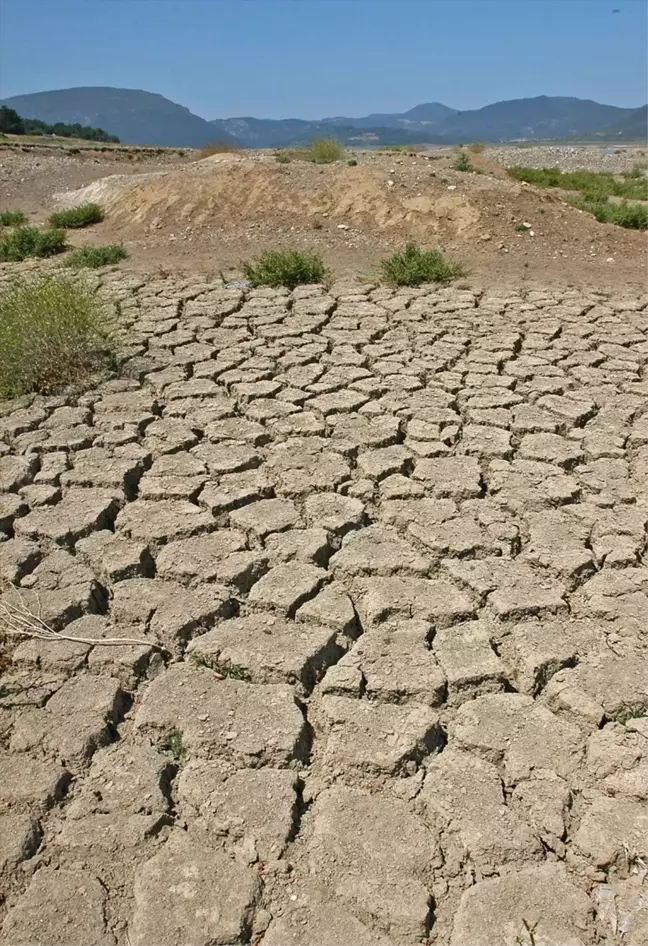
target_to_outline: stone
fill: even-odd
[[[315,597],[308,600],[299,607],[295,615],[296,622],[311,623],[334,628],[338,633],[349,639],[355,639],[358,633],[356,614],[351,601],[343,586],[336,581],[324,586]]]
[[[374,525],[346,535],[341,548],[330,560],[330,568],[336,576],[351,577],[365,574],[382,575],[404,574],[417,575],[425,575],[430,567],[425,558],[409,543],[402,539],[394,529],[378,525]]]
[[[147,946],[151,943],[166,944],[191,943],[199,946],[240,941],[249,935],[255,902],[260,892],[260,879],[255,872],[242,866],[221,851],[207,846],[181,830],[174,830],[158,853],[144,864],[137,873],[134,887],[135,907],[129,927],[129,938],[133,946]],[[160,910],[161,900],[167,902],[166,909]],[[177,895],[168,898],[169,891],[175,891]]]
[[[324,567],[333,551],[329,543],[328,533],[324,529],[316,528],[308,529],[291,529],[284,532],[272,533],[265,538],[264,549],[271,564],[275,565],[290,562],[304,562]]]
[[[577,444],[556,434],[548,433],[535,433],[531,434],[525,434],[522,438],[519,449],[519,456],[530,459],[555,464],[565,469],[570,470],[583,459],[582,451]]]
[[[505,693],[481,696],[460,706],[454,718],[448,725],[448,732],[459,748],[475,753],[495,765],[502,765],[506,784],[514,784],[538,771],[550,770],[569,781],[578,768],[583,754],[584,742],[580,731],[528,697],[518,694]]]
[[[578,828],[574,835],[574,845],[581,853],[590,858],[597,867],[609,869],[615,866],[628,870],[631,860],[638,858],[645,860],[648,855],[648,845],[646,839],[648,831],[648,815],[643,804],[639,801],[618,797],[596,794],[586,808]]]
[[[574,884],[562,864],[545,864],[520,869],[508,874],[479,882],[463,893],[456,913],[450,942],[451,946],[474,946],[478,943],[512,946],[529,938],[528,925],[533,926],[535,943],[554,943],[566,946],[583,946],[591,941],[593,906],[585,891]]]
[[[539,840],[519,817],[507,807],[500,777],[497,768],[489,762],[447,747],[441,754],[427,761],[425,780],[416,800],[416,808],[435,833],[444,832],[446,845],[450,848],[454,845],[459,849],[451,854],[454,863],[462,863],[467,856],[483,876],[491,873],[501,865],[542,860],[543,850]]]
[[[244,842],[251,842],[258,857],[264,861],[275,860],[281,856],[292,835],[297,815],[297,795],[298,781],[295,773],[288,770],[265,768],[254,770],[239,770],[227,775],[217,761],[196,760],[188,763],[183,769],[176,782],[177,804],[183,816],[189,819],[200,818],[199,824],[207,836],[225,837],[232,846]]]
[[[280,532],[302,524],[299,514],[293,502],[285,499],[269,499],[251,503],[239,509],[235,509],[230,515],[230,522],[236,527],[261,539],[274,532]]]
[[[147,547],[144,543],[125,539],[108,530],[100,530],[77,542],[75,546],[76,555],[91,566],[101,581],[108,584],[131,578],[152,576],[154,564]]]
[[[337,661],[344,652],[338,643],[336,631],[329,627],[307,625],[262,615],[253,615],[220,623],[216,628],[193,641],[188,648],[188,657],[202,665],[210,667],[225,676],[238,676],[256,683],[280,683],[299,684],[303,692],[310,692],[327,667]]]
[[[368,699],[380,702],[400,704],[413,701],[434,706],[444,703],[446,692],[446,679],[428,645],[429,627],[426,623],[412,621],[393,628],[376,628],[361,638],[353,649],[334,666],[328,670],[320,688],[322,693],[329,694],[360,697],[360,692]]]
[[[135,727],[137,731],[148,734],[162,744],[169,733],[180,732],[184,746],[191,757],[207,759],[218,757],[232,762],[238,767],[255,767],[266,764],[282,767],[303,758],[306,750],[305,724],[290,687],[282,684],[253,686],[235,679],[218,680],[208,668],[188,667],[186,663],[173,665],[154,679],[149,686],[135,715]]]
[[[28,813],[8,812],[0,813],[0,880],[15,878],[18,867],[22,862],[32,857],[36,852],[40,844],[42,834],[40,826],[37,820]]]
[[[265,608],[275,608],[291,615],[306,599],[311,598],[328,578],[328,574],[325,570],[309,564],[291,562],[286,564],[278,565],[273,568],[254,585],[248,597],[249,604]]]
[[[124,695],[117,681],[109,677],[96,677],[85,674],[74,677],[62,685],[42,709],[25,710],[16,719],[10,743],[10,751],[19,752],[38,750],[59,760],[63,765],[78,768],[90,759],[97,749],[112,739],[112,726],[119,722],[126,708]]]
[[[49,809],[56,801],[60,800],[71,777],[69,772],[57,763],[22,755],[16,756],[4,751],[0,755],[0,805],[16,811],[29,809],[39,811]]]
[[[379,775],[395,775],[408,771],[407,764],[420,762],[423,757],[436,750],[440,750],[442,744],[437,715],[427,706],[415,703],[395,705],[366,700],[351,699],[343,696],[323,696],[321,709],[323,726],[328,733],[324,758],[330,770],[339,770],[357,778]]]
[[[32,539],[48,539],[60,545],[70,545],[94,531],[109,527],[114,521],[119,508],[119,502],[110,492],[98,489],[75,489],[68,490],[61,501],[53,506],[47,506],[36,509],[16,522],[14,527],[16,535]]]
[[[91,943],[95,946],[114,946],[116,941],[107,928],[106,917],[106,890],[99,880],[86,870],[76,869],[55,870],[44,866],[35,873],[25,893],[7,915],[3,925],[3,932],[7,942],[19,946],[30,946],[35,943],[47,943],[53,946],[86,946]]]
[[[356,499],[335,493],[316,493],[306,498],[304,505],[304,513],[307,523],[321,528],[331,533],[343,535],[352,528],[356,528],[362,524],[364,517],[364,504]]]
[[[394,577],[361,579],[354,581],[352,597],[366,624],[371,625],[385,622],[395,624],[411,619],[427,621],[440,628],[472,617],[475,608],[470,597],[448,581]]]
[[[423,482],[430,488],[434,496],[448,497],[458,500],[479,497],[482,491],[481,480],[481,473],[477,460],[463,457],[453,457],[449,458],[432,458],[417,460],[412,474],[414,478]]]
[[[477,696],[504,690],[507,682],[507,671],[491,644],[493,630],[483,619],[456,624],[451,627],[439,630],[435,633],[432,649],[447,679],[447,697],[449,705],[458,705]]]
[[[426,881],[431,869],[440,860],[435,838],[400,799],[383,795],[372,795],[356,789],[336,786],[325,791],[318,797],[313,810],[314,830],[309,852],[312,873],[335,899],[354,914],[359,921],[377,928],[379,936],[385,933],[394,943],[417,944],[428,935],[431,900]]]

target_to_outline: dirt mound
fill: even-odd
[[[232,156],[218,156],[158,175],[114,176],[95,183],[75,196],[74,200],[103,199],[115,225],[127,235],[135,236],[152,229],[161,229],[171,232],[181,227],[229,223],[238,224],[271,217],[285,225],[321,218],[344,225],[386,231],[404,230],[414,236],[423,238],[431,234],[456,235],[473,230],[482,216],[476,201],[463,193],[453,193],[445,184],[430,177],[430,172],[425,166],[415,178],[410,170],[405,181],[379,165],[313,167],[305,162],[282,165],[271,161]]]
[[[236,265],[242,259],[265,248],[288,244],[316,249],[336,271],[349,268],[373,271],[379,259],[410,239],[445,249],[481,277],[547,278],[547,269],[559,282],[601,283],[600,268],[610,270],[601,278],[636,282],[645,265],[644,235],[597,222],[592,216],[570,207],[563,192],[544,190],[510,179],[503,168],[484,155],[471,155],[474,173],[462,173],[453,168],[457,156],[449,152],[411,155],[357,152],[355,164],[339,163],[321,167],[300,159],[280,164],[269,151],[215,156],[153,174],[113,175],[64,197],[66,204],[96,199],[106,206],[111,239],[120,239],[149,260],[192,267]]]

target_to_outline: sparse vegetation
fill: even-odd
[[[62,252],[66,249],[66,233],[62,230],[43,230],[33,227],[22,226],[13,229],[9,229],[4,233],[0,242],[0,261],[7,262],[17,262],[30,258],[47,258]]]
[[[515,179],[543,187],[553,187],[580,192],[588,197],[603,200],[611,196],[640,200],[648,200],[648,178],[629,174],[619,178],[608,172],[578,171],[564,172],[556,168],[534,168],[518,166],[507,169],[509,175]]]
[[[127,258],[128,254],[121,244],[112,244],[104,246],[80,248],[70,253],[65,262],[71,267],[80,268],[97,268],[109,265],[115,264]]]
[[[351,167],[356,166],[357,166],[358,162],[356,159],[350,159],[347,161],[347,165]]]
[[[47,393],[89,377],[98,370],[113,364],[113,343],[108,309],[92,288],[72,275],[59,273],[14,282],[0,297],[0,399],[32,392]]]
[[[608,223],[631,229],[644,230],[648,229],[648,207],[644,204],[623,202],[615,203],[608,200],[585,195],[574,198],[569,202],[576,208],[593,214],[599,222]]]
[[[292,162],[290,156],[284,153],[280,153],[275,156],[276,163],[286,164]]]
[[[225,140],[212,142],[202,147],[198,153],[198,160],[203,159],[217,154],[228,153],[235,153],[239,151],[239,149],[236,143]]]
[[[469,151],[475,154],[481,154],[486,150],[486,146],[484,142],[477,141],[471,143],[468,147]]]
[[[394,145],[387,145],[379,146],[376,150],[381,152],[402,153],[413,155],[425,149],[422,145],[402,144],[398,144]]]
[[[96,203],[87,203],[71,209],[56,212],[52,214],[49,219],[50,226],[57,228],[76,229],[100,222],[104,219],[104,212],[100,205]]]
[[[426,283],[447,281],[465,275],[462,267],[456,264],[449,264],[438,250],[423,250],[410,242],[402,253],[397,253],[382,262],[381,267],[384,277],[391,283],[397,286],[416,286]]]
[[[334,163],[343,159],[345,154],[344,149],[340,143],[334,138],[319,138],[313,140],[306,154],[307,159],[317,164],[325,164]]]
[[[7,227],[19,226],[25,224],[27,221],[27,217],[23,211],[2,211],[0,214],[0,226]]]
[[[244,276],[254,286],[286,287],[292,289],[301,284],[318,283],[325,281],[327,274],[323,261],[319,255],[315,253],[291,249],[269,251],[262,253],[260,257],[242,264]]]
[[[522,918],[522,923],[524,927],[526,935],[528,936],[528,944],[524,935],[516,935],[515,940],[516,946],[536,946],[536,940],[535,936],[540,920],[539,920],[534,923],[529,923],[526,919]]]
[[[461,172],[469,172],[473,171],[473,167],[465,151],[460,151],[454,164],[454,169]]]
[[[171,729],[166,735],[161,745],[162,750],[168,752],[176,762],[181,763],[186,754],[186,748],[184,745],[182,732],[176,729]]]

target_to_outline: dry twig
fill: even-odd
[[[59,642],[68,641],[96,646],[120,646],[131,645],[151,647],[168,654],[168,649],[157,643],[149,640],[121,637],[87,638],[70,635],[55,631],[36,614],[29,607],[19,589],[11,586],[18,599],[17,603],[9,601],[5,595],[0,598],[0,630],[11,636],[18,636],[50,642]]]

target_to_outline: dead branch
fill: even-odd
[[[8,601],[6,595],[0,597],[0,630],[11,636],[16,636],[56,643],[67,641],[85,644],[93,646],[119,646],[132,645],[150,647],[170,655],[170,651],[163,646],[153,641],[135,638],[119,637],[87,638],[70,635],[55,631],[45,622],[41,619],[40,614],[34,614],[17,587],[12,586],[12,590],[17,597],[17,602]]]

